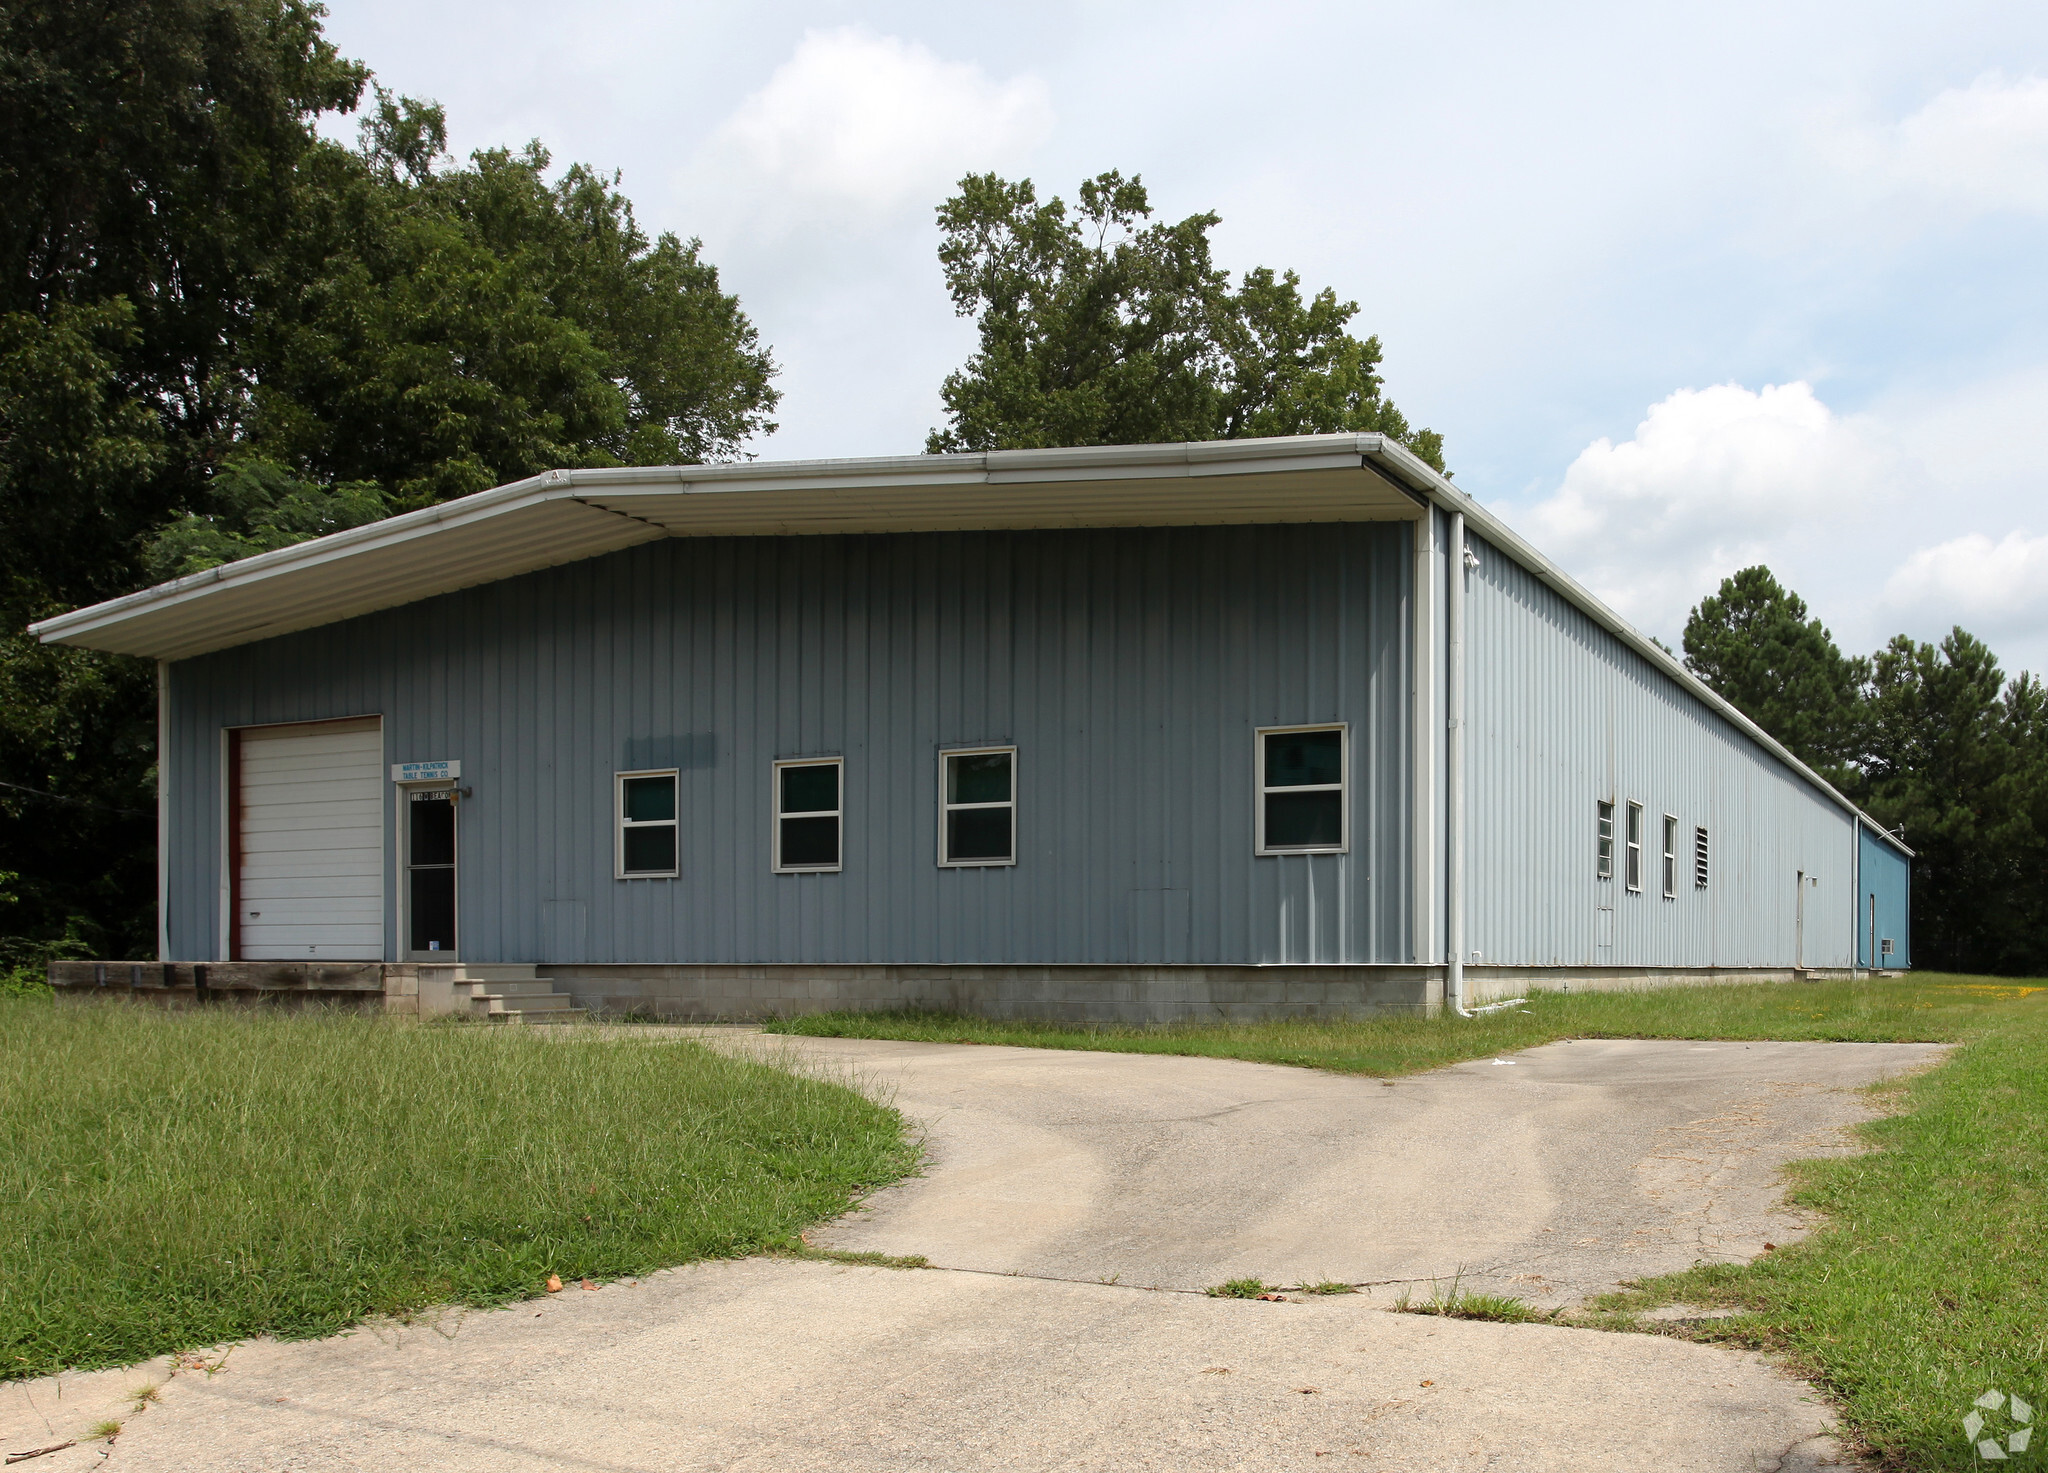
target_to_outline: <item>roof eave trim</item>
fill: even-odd
[[[877,482],[945,484],[1000,475],[1021,480],[1056,479],[1058,471],[1158,466],[1162,474],[1186,473],[1187,468],[1315,455],[1336,462],[1378,454],[1386,447],[1385,437],[1374,432],[1164,445],[1123,445],[806,461],[738,462],[715,465],[558,469],[396,517],[239,560],[30,624],[28,631],[43,643],[56,642],[92,633],[145,611],[159,612],[205,595],[223,584],[259,581],[299,568],[315,566],[356,551],[392,545],[432,531],[554,499],[582,499],[578,490],[663,485],[735,484],[826,476]],[[627,512],[585,501],[595,509],[636,520]]]
[[[27,631],[45,643],[97,630],[145,610],[162,610],[204,595],[222,584],[261,581],[301,567],[316,566],[368,547],[393,545],[447,526],[459,525],[521,506],[575,498],[567,472],[552,471],[484,492],[230,562],[107,601],[31,623]]]

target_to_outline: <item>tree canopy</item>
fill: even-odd
[[[1326,288],[1305,299],[1298,274],[1257,267],[1236,283],[1212,261],[1209,233],[1221,220],[1212,212],[1155,223],[1143,181],[1112,171],[1081,183],[1073,208],[1057,196],[1041,204],[1032,181],[971,174],[937,212],[943,236],[939,254],[956,312],[976,320],[979,349],[941,387],[949,423],[928,438],[928,452],[1128,443],[1155,443],[1360,430],[1387,433],[1442,470],[1442,436],[1413,428],[1382,392],[1380,342],[1346,331],[1359,308]]]
[[[2041,683],[2026,673],[2007,683],[1990,648],[1958,627],[1936,645],[1896,636],[1873,658],[1866,725],[1869,736],[1862,796],[1882,821],[1902,827],[1916,852],[1914,908],[1915,950],[1941,966],[1963,971],[2034,972],[2048,935],[2048,734]]]
[[[1862,688],[1871,674],[1868,660],[1845,657],[1820,619],[1811,617],[1803,599],[1783,587],[1766,567],[1756,566],[1736,572],[1692,610],[1683,633],[1684,663],[1696,674],[1814,769],[1839,779],[1859,752]]]
[[[265,283],[248,351],[253,374],[246,440],[263,454],[317,480],[375,480],[404,508],[444,500],[556,466],[693,463],[732,458],[750,437],[772,430],[774,362],[695,241],[645,236],[616,180],[577,164],[550,181],[550,155],[539,145],[479,152],[463,167],[441,167],[446,130],[440,109],[377,92],[356,150],[320,143],[299,171],[301,229]]]
[[[1703,680],[1916,849],[1912,897],[1914,964],[1966,971],[2010,972],[2035,970],[2048,937],[2048,692],[2028,673],[2007,681],[1988,646],[1958,627],[1937,645],[1897,636],[1872,657],[1845,657],[1800,598],[1760,565],[1737,572],[1692,610],[1684,635],[1686,664]]]
[[[153,699],[145,663],[35,644],[22,629],[29,620],[220,562],[557,467],[730,459],[772,426],[774,360],[696,242],[642,231],[616,177],[579,164],[557,172],[539,144],[449,160],[441,110],[371,88],[370,72],[327,41],[312,0],[141,0],[115,5],[0,5],[0,620],[0,967],[54,944],[116,957],[153,950]],[[352,112],[369,97],[355,146],[321,136],[321,117]]]

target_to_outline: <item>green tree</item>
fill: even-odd
[[[1957,627],[1937,646],[1897,636],[1874,658],[1867,757],[1868,807],[1882,822],[1903,828],[1918,857],[1914,867],[1913,942],[1915,965],[1967,971],[2038,970],[2043,851],[2038,770],[2042,698],[2039,683],[2026,676],[2007,687],[1995,657],[1983,643]]]
[[[21,630],[26,620],[134,588],[139,542],[203,490],[209,465],[233,435],[247,392],[233,356],[250,316],[249,281],[271,261],[289,227],[287,181],[312,142],[311,118],[354,103],[365,74],[320,37],[317,7],[299,0],[139,0],[119,6],[27,2],[0,6],[0,784],[0,869],[10,873],[0,960],[11,966],[50,946],[143,955],[153,940],[153,706],[149,668],[139,661],[36,646]]]
[[[1868,660],[1844,656],[1825,627],[1798,595],[1784,588],[1765,566],[1739,570],[1691,611],[1682,637],[1686,667],[1805,762],[1840,785],[1855,781],[1851,766],[1861,752],[1863,689],[1871,671]]]
[[[1360,430],[1387,433],[1442,470],[1442,440],[1433,430],[1415,430],[1381,392],[1379,340],[1353,338],[1346,329],[1359,308],[1326,289],[1305,300],[1297,273],[1255,268],[1237,286],[1211,259],[1209,233],[1221,219],[1211,211],[1173,223],[1154,221],[1143,181],[1111,171],[1081,184],[1073,209],[1057,196],[1041,205],[1032,181],[971,174],[937,212],[944,238],[938,252],[957,313],[977,320],[979,348],[941,387],[949,423],[928,437],[928,452],[1126,443],[1151,443]]]
[[[576,165],[551,183],[544,149],[480,151],[466,166],[437,168],[446,137],[440,109],[379,93],[356,150],[323,143],[300,169],[301,221],[293,254],[266,284],[250,350],[256,389],[247,438],[258,451],[317,480],[376,480],[405,508],[443,500],[559,466],[690,462],[731,458],[751,435],[772,431],[774,361],[696,243],[644,236],[616,182]]]
[[[117,386],[129,412],[105,410],[105,434],[80,420],[11,436],[0,446],[10,531],[34,524],[47,532],[0,546],[9,579],[77,603],[132,587],[132,544],[200,489],[208,466],[233,434],[247,390],[232,358],[251,314],[250,283],[274,258],[291,225],[288,181],[313,141],[311,118],[354,105],[366,74],[320,37],[317,6],[298,0],[138,0],[116,6],[27,3],[0,6],[0,311],[15,323],[1,348],[14,362],[0,371],[16,382],[35,373],[28,358],[66,350],[75,366],[80,333],[91,339],[103,385]],[[127,453],[87,482],[45,473],[52,462],[104,454],[112,441],[159,440],[155,455]]]
[[[0,4],[0,873],[0,966],[54,945],[131,956],[153,948],[153,674],[145,662],[35,645],[24,623],[176,574],[556,466],[728,458],[772,423],[774,362],[696,244],[641,233],[616,179],[577,166],[550,180],[545,151],[487,152],[458,167],[445,159],[441,111],[378,93],[355,148],[320,137],[320,117],[356,109],[370,74],[326,41],[312,0],[130,0],[117,5]]]
[[[163,529],[148,544],[143,562],[151,581],[167,581],[306,540],[378,521],[391,513],[391,498],[373,481],[321,485],[298,478],[273,462],[251,458],[227,462],[212,477],[209,513],[189,515]]]
[[[2001,720],[2010,756],[2022,824],[2016,828],[2017,848],[2010,865],[2014,883],[2006,909],[2006,947],[2001,970],[2023,975],[2038,975],[2042,956],[2048,953],[2048,685],[2025,671],[2008,684],[2002,700]]]

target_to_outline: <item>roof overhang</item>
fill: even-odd
[[[1377,433],[1161,445],[1112,446],[860,459],[556,471],[366,526],[249,558],[29,626],[41,641],[173,661],[318,626],[672,536],[765,536],[929,531],[1415,520],[1432,504],[1461,513],[1485,537],[1903,853],[1913,852],[1696,676],[1405,447]]]
[[[42,641],[174,661],[337,621],[671,536],[750,536],[968,530],[1402,520],[1419,518],[1435,473],[1399,445],[1375,433],[1152,446],[1116,446],[847,460],[557,471],[366,526],[252,557],[30,626]]]

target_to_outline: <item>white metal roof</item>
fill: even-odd
[[[1378,434],[1158,446],[1122,446],[845,460],[557,471],[372,524],[228,564],[30,626],[43,641],[173,660],[337,621],[667,536],[752,535],[1405,519],[1418,517],[1426,498],[1412,471],[1429,469]]]
[[[1401,445],[1376,433],[1249,440],[831,460],[555,471],[419,511],[236,562],[30,625],[39,640],[172,661],[357,616],[666,537],[1393,520],[1415,520],[1431,502],[1464,513],[1470,526],[1905,853],[1911,852],[1758,727],[1483,508]]]

